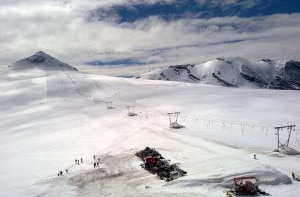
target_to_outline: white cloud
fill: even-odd
[[[242,56],[247,58],[256,59],[266,57],[276,59],[299,59],[300,39],[300,14],[282,14],[249,18],[231,17],[204,19],[193,19],[189,18],[173,21],[166,21],[158,17],[151,17],[131,23],[118,24],[111,22],[88,22],[87,17],[88,12],[99,7],[105,7],[117,4],[125,4],[130,5],[138,0],[103,0],[99,1],[93,0],[83,1],[79,0],[53,1],[48,0],[42,1],[33,0],[25,1],[5,1],[0,8],[0,51],[0,65],[10,64],[37,51],[42,50],[62,60],[75,66],[87,61],[98,60],[104,61],[128,58],[132,58],[148,64],[155,62],[159,65],[186,63],[197,63],[220,56]],[[229,4],[238,0],[225,1]],[[152,3],[159,2],[156,0],[147,2]],[[165,0],[165,3],[173,2]]]

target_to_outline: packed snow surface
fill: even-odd
[[[291,171],[299,171],[300,156],[288,155],[271,152],[278,147],[274,127],[289,124],[300,125],[300,91],[280,91],[280,90],[229,88],[207,85],[173,82],[128,79],[86,74],[81,73],[54,60],[50,70],[48,63],[44,64],[34,59],[42,66],[35,66],[27,61],[23,65],[17,62],[17,69],[12,67],[0,73],[0,101],[1,105],[0,122],[0,196],[210,196],[224,196],[223,191],[231,187],[233,177],[248,175],[253,175],[261,180],[261,188],[273,196],[300,196],[300,183],[291,180]],[[142,162],[133,154],[147,146],[152,147],[174,163],[180,163],[180,168],[187,170],[187,175],[170,182],[166,182],[147,172],[138,165]],[[169,128],[168,112],[181,112],[177,123],[184,125],[183,129],[173,130]],[[289,146],[296,150],[300,151],[299,126],[292,133]],[[126,106],[135,106],[136,116],[128,117]],[[281,141],[287,140],[287,131],[281,130]],[[94,156],[101,161],[99,168],[94,168]],[[83,158],[83,162],[76,166],[73,160]],[[113,109],[107,109],[106,102],[112,102]],[[64,171],[64,176],[56,176],[59,170]],[[49,62],[48,57],[42,61]],[[66,174],[65,169],[70,171]]]

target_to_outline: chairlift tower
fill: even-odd
[[[276,136],[277,134],[278,149],[279,147],[284,145],[288,147],[291,134],[293,128],[297,126],[295,125],[289,125],[285,126],[275,127],[273,128],[277,130]],[[280,141],[280,130],[283,130],[284,128],[288,129],[288,138],[286,142],[282,144]]]
[[[112,102],[106,102],[107,108],[108,109],[113,109],[112,104]]]
[[[170,113],[167,113],[168,117],[169,115],[170,126],[169,124],[170,128],[177,129],[184,128],[185,126],[179,124],[178,121],[178,117],[180,113],[181,112],[174,112]],[[172,120],[172,117],[175,117],[175,120]]]
[[[135,106],[126,106],[126,107],[128,111],[127,115],[130,116],[134,116],[138,115],[134,112]]]

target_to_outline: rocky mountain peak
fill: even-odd
[[[30,62],[35,64],[44,62],[47,59],[54,59],[54,58],[42,51],[39,51],[37,52],[33,55],[27,58],[26,59]]]
[[[31,56],[22,59],[16,62],[16,63],[10,68],[15,70],[28,69],[33,69],[33,68],[45,70],[61,70],[78,71],[77,69],[53,57],[42,51],[39,51],[37,52]]]

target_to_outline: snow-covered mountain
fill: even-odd
[[[300,192],[300,183],[291,179],[291,172],[299,173],[299,155],[285,155],[286,147],[276,154],[272,151],[277,148],[278,136],[274,127],[288,122],[296,125],[300,125],[300,95],[298,91],[265,90],[244,88],[226,88],[219,86],[148,80],[95,75],[78,72],[44,53],[39,53],[19,61],[8,69],[0,71],[0,196],[38,196],[49,197],[98,196],[176,196],[200,196],[219,197],[225,195],[223,191],[232,188],[233,178],[241,176],[255,176],[260,179],[261,188],[275,197],[298,197]],[[140,166],[142,161],[134,154],[147,146],[154,148],[173,163],[180,163],[180,168],[187,171],[187,175],[168,182],[161,180],[154,174],[149,173]],[[177,121],[186,127],[179,130],[171,129],[167,112],[181,112]],[[300,130],[297,126],[292,132],[289,147],[300,151],[299,134]],[[135,105],[136,116],[127,116],[127,105]],[[280,130],[280,143],[286,142],[287,130]],[[112,102],[113,109],[107,109],[107,101]],[[74,165],[74,160],[83,158],[83,162]],[[94,164],[100,158],[99,168],[95,168]],[[57,176],[58,171],[64,171],[63,176]],[[174,122],[176,117],[170,117]],[[253,158],[254,153],[257,158]]]
[[[17,61],[14,65],[10,66],[10,69],[14,70],[18,70],[35,68],[45,70],[55,70],[62,69],[60,70],[78,71],[77,69],[69,65],[58,60],[42,51],[40,51],[29,57],[21,59],[22,60]]]
[[[281,60],[275,61],[268,59],[262,59],[256,62],[251,61],[238,57],[235,58],[218,58],[214,60],[200,64],[195,64],[177,65],[165,67],[153,70],[148,73],[140,75],[139,77],[144,79],[157,80],[180,81],[185,82],[209,84],[231,87],[254,87],[276,89],[283,89],[300,90],[300,62],[291,60],[292,61],[285,61]]]

